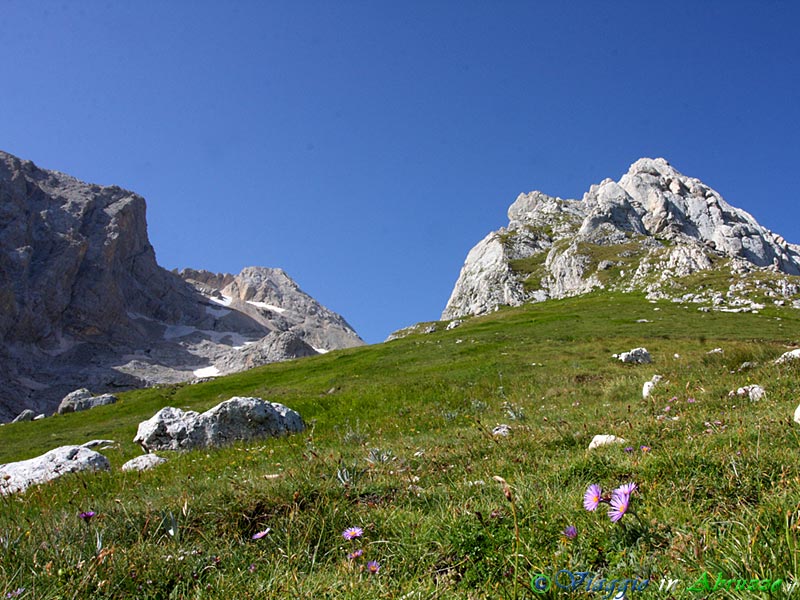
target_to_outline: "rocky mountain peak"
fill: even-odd
[[[652,273],[678,277],[714,267],[724,258],[733,269],[766,268],[789,275],[800,275],[800,248],[763,227],[748,213],[729,204],[715,191],[697,179],[685,176],[663,158],[641,158],[617,181],[607,179],[590,187],[581,200],[566,200],[536,191],[519,195],[508,210],[509,226],[490,234],[471,250],[443,315],[447,319],[485,312],[498,306],[577,294],[608,285],[629,289],[640,287],[654,293],[659,281]]]
[[[196,270],[174,273],[160,267],[147,235],[146,204],[143,197],[118,187],[89,184],[59,172],[45,169],[0,151],[0,418],[11,418],[27,407],[43,413],[54,409],[65,394],[83,386],[95,392],[191,379],[364,343],[345,321],[307,295],[281,269],[247,268],[239,276]]]

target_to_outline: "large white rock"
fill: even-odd
[[[16,423],[30,421],[34,420],[36,416],[35,412],[29,409],[25,409],[11,422]]]
[[[614,435],[606,434],[599,434],[594,436],[589,445],[588,449],[592,450],[602,446],[613,444],[619,444],[626,443],[625,439]]]
[[[247,440],[288,434],[302,431],[304,427],[303,421],[297,412],[281,404],[268,402],[260,398],[244,397],[234,397],[201,414],[172,407],[165,407],[148,420],[140,423],[134,441],[139,444],[148,452],[155,450],[184,450],[225,445],[240,440]]]
[[[144,454],[128,461],[122,465],[121,470],[124,471],[141,471],[148,470],[165,462],[166,462],[166,459],[155,454]]]
[[[643,399],[647,399],[651,395],[652,391],[655,386],[663,377],[659,375],[654,375],[651,379],[643,384],[642,395]]]
[[[88,410],[95,407],[105,405],[116,403],[117,399],[113,394],[106,394],[95,396],[86,388],[82,388],[72,392],[63,398],[57,410],[57,414],[64,414]]]
[[[652,362],[651,356],[646,348],[640,347],[614,356],[623,363],[632,364],[648,364]]]
[[[736,390],[729,393],[729,396],[747,396],[752,401],[757,401],[763,399],[766,393],[762,386],[755,384],[745,386],[741,387]]]
[[[800,359],[800,349],[796,349],[783,353],[777,360],[776,358],[775,364],[779,365],[791,362]]]
[[[109,470],[110,466],[108,459],[104,456],[92,450],[79,446],[63,446],[50,451],[38,457],[28,460],[0,465],[0,494],[7,494],[24,491],[31,485],[44,483],[73,472]]]

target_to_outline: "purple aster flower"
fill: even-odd
[[[86,511],[79,513],[78,517],[88,523],[96,514],[94,511]]]
[[[636,484],[633,482],[625,484],[614,490],[612,494],[624,494],[629,496],[638,489]]]
[[[687,399],[688,404],[689,403],[695,403],[696,401],[696,399],[692,397],[691,397]]]
[[[610,502],[609,516],[612,522],[616,522],[620,520],[628,510],[630,498],[630,495],[625,493],[620,493],[616,490],[612,495]]]
[[[358,549],[348,554],[348,559],[349,559],[353,560],[362,556],[363,554],[363,549]]]
[[[632,446],[628,446],[624,448],[624,451],[627,453],[631,453],[635,450],[634,449]]]
[[[363,535],[363,529],[359,527],[350,527],[346,528],[342,534],[345,540],[352,540]]]
[[[369,573],[373,574],[377,574],[382,566],[376,561],[372,560],[367,563],[367,569]]]
[[[251,563],[248,568],[248,570],[250,573],[254,573],[257,569],[257,567],[255,563]]]
[[[602,499],[602,490],[600,486],[596,484],[590,485],[585,493],[583,502],[584,508],[588,511],[595,511]]]
[[[667,406],[662,410],[665,412],[669,412],[671,410],[671,406],[667,405],[669,406]]]
[[[271,531],[271,530],[268,526],[265,530],[257,532],[258,533],[253,534],[251,539],[255,540],[259,540],[263,538],[268,535]]]
[[[642,445],[641,447],[640,445],[640,450],[644,453],[646,453],[650,451],[651,449],[651,447],[646,445]]]
[[[569,525],[571,526],[566,527],[563,533],[564,536],[569,539],[574,539],[577,535],[577,530],[575,526],[573,525]]]

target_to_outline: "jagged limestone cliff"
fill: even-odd
[[[280,269],[249,268],[238,275],[214,275],[200,271],[187,272],[186,278],[159,267],[147,234],[144,199],[131,191],[85,183],[59,172],[41,169],[32,163],[0,151],[0,420],[8,420],[27,407],[41,413],[54,410],[65,393],[84,386],[96,393],[157,383],[184,381],[363,343],[347,322],[309,297]]]
[[[617,183],[609,179],[591,187],[581,200],[563,200],[536,191],[520,195],[508,210],[509,225],[484,237],[469,253],[441,319],[445,320],[484,313],[501,306],[578,295],[596,288],[643,289],[654,297],[675,297],[674,281],[702,271],[722,269],[735,275],[761,270],[765,275],[755,283],[767,297],[791,298],[799,292],[797,282],[791,276],[800,275],[800,247],[759,225],[751,215],[728,204],[718,193],[695,178],[685,177],[663,159],[639,159]],[[718,290],[708,290],[706,295],[686,291],[692,300],[702,299],[718,306],[736,307],[747,301],[748,284],[733,278],[726,295]]]

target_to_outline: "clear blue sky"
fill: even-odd
[[[0,149],[91,182],[120,185],[146,197],[150,237],[162,266],[234,272],[248,265],[281,266],[310,294],[344,316],[368,342],[379,342],[395,329],[440,315],[468,250],[485,234],[507,223],[506,209],[519,193],[535,189],[573,199],[607,176],[618,179],[639,156],[663,156],[685,174],[698,177],[792,242],[800,242],[800,3],[768,1],[614,2],[409,1],[68,1],[0,0]]]

